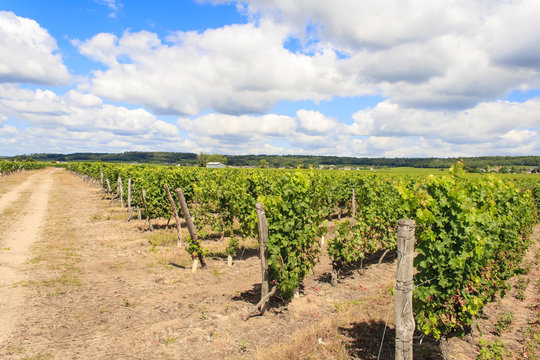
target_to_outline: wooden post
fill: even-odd
[[[118,178],[118,194],[120,198],[121,208],[125,207],[124,206],[123,199],[123,191],[122,180],[120,176]]]
[[[164,183],[164,187],[171,205],[172,212],[175,219],[177,232],[177,246],[180,247],[182,246],[182,238],[180,221],[174,201],[170,193],[168,186]]]
[[[259,242],[260,248],[261,269],[262,273],[261,294],[261,300],[268,296],[269,290],[269,282],[268,259],[268,253],[266,248],[266,244],[268,240],[268,230],[267,219],[266,219],[264,206],[260,201],[256,205],[256,210],[258,217]],[[262,315],[268,308],[268,300],[260,305],[260,314]]]
[[[199,242],[197,233],[192,219],[189,212],[182,190],[178,187],[175,191],[180,202],[181,209],[185,219],[192,241],[192,242],[197,243]],[[199,253],[198,256],[199,261],[202,267],[206,266],[204,259],[203,254]]]
[[[415,328],[415,324],[412,305],[414,245],[415,241],[415,220],[400,219],[398,223],[398,236],[397,241],[398,255],[395,298],[395,308],[394,315],[396,332],[395,345],[395,360],[413,360],[413,336]]]
[[[128,211],[131,211],[131,178],[132,177],[128,178]]]
[[[111,191],[110,182],[108,178],[106,179],[107,187],[107,191],[109,194],[113,191]]]
[[[355,219],[356,213],[356,205],[355,194],[355,190],[353,187],[352,192],[352,215],[353,219]]]
[[[331,280],[330,279],[331,286],[336,286],[338,282],[339,269],[339,265],[337,263],[333,262],[332,263]]]
[[[103,176],[103,172],[104,171],[100,170],[100,174],[101,184],[102,188],[104,185]]]
[[[150,230],[153,231],[153,228],[150,221],[150,217],[148,213],[148,209],[146,201],[146,193],[145,189],[142,189],[142,197],[144,208],[145,206],[146,215]]]

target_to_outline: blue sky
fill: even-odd
[[[5,0],[0,3],[0,139],[0,155],[39,153],[153,151],[206,152],[228,154],[313,154],[370,157],[433,157],[499,155],[540,155],[540,33],[536,30],[540,2],[533,0],[472,0],[466,3],[456,0],[376,0],[303,1],[299,0],[191,1],[63,0],[41,1]]]

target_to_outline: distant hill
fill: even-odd
[[[194,153],[157,152],[156,152],[126,152],[122,153],[84,153],[62,154],[52,154],[48,153],[38,154],[23,155],[7,158],[12,159],[19,158],[23,159],[30,157],[37,161],[42,161],[46,162],[55,161],[67,162],[82,161],[122,162],[123,163],[142,163],[165,164],[170,164],[193,165],[197,164],[197,155]]]
[[[519,166],[536,167],[540,166],[540,156],[497,156],[454,158],[367,158],[328,156],[294,155],[226,155],[228,166],[242,166],[255,167],[263,165],[268,167],[277,168],[281,167],[292,168],[301,167],[306,168],[310,166],[319,167],[389,167],[442,168],[447,168],[462,159],[467,167],[474,170],[484,169],[488,167],[514,167]],[[168,164],[177,164],[185,166],[194,166],[198,164],[198,155],[194,153],[156,152],[126,152],[122,153],[84,153],[62,154],[38,154],[22,155],[14,157],[4,157],[4,159],[13,159],[17,158],[24,159],[30,157],[38,161],[64,161],[68,162],[77,161],[95,161],[133,163]]]

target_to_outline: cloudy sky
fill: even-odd
[[[430,157],[500,155],[540,155],[540,0],[282,0],[208,1],[172,0],[139,1],[129,0],[1,0],[0,5],[0,155],[42,153],[153,151],[206,152],[228,154],[311,154],[380,157]]]

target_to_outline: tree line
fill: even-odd
[[[205,166],[207,162],[218,161],[230,166],[237,167],[288,168],[334,168],[361,167],[365,168],[374,167],[402,167],[425,168],[448,168],[458,161],[462,160],[468,172],[491,171],[498,167],[503,167],[510,171],[512,167],[525,167],[538,168],[540,164],[540,156],[497,156],[450,158],[378,158],[305,155],[228,155],[199,153],[163,152],[140,152],[135,151],[119,153],[89,153],[55,154],[49,153],[21,155],[13,157],[3,157],[7,160],[25,160],[29,158],[39,161],[47,162],[56,161],[62,162],[85,161],[117,162],[122,163],[172,164],[184,166]]]

